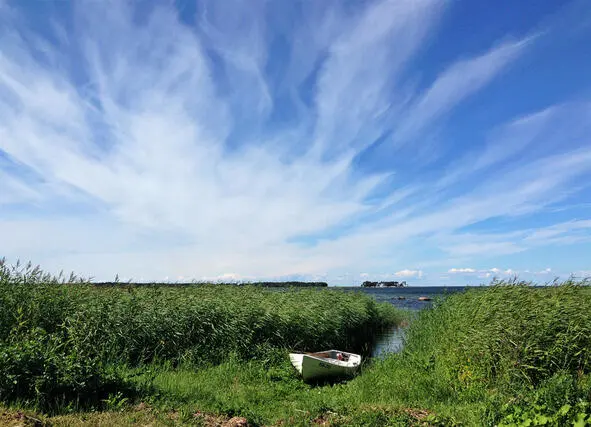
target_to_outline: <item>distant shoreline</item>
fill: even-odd
[[[297,281],[275,282],[132,282],[115,281],[111,282],[90,282],[91,285],[108,287],[109,286],[192,286],[249,286],[272,287],[301,287],[305,288],[314,287],[328,287],[328,283],[324,282],[301,282]]]

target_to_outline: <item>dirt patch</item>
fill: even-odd
[[[8,411],[2,410],[0,413],[0,426],[13,427],[41,427],[46,425],[43,421],[33,416],[26,414],[21,411]]]
[[[151,407],[144,402],[142,402],[140,403],[134,407],[134,410],[137,411],[150,411],[151,409]]]
[[[201,421],[205,426],[218,427],[248,427],[249,425],[247,419],[242,417],[234,417],[230,418],[225,416],[219,415],[213,415],[198,411],[192,415],[193,417]]]
[[[429,415],[434,415],[434,413],[428,411],[423,409],[407,408],[406,408],[402,410],[405,413],[410,417],[413,418],[418,421],[422,421],[426,419]]]

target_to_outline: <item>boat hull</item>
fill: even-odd
[[[323,378],[330,378],[349,377],[355,375],[359,368],[361,361],[361,356],[349,353],[342,353],[348,356],[349,361],[343,361],[327,357],[323,357],[312,354],[307,354],[291,353],[290,358],[291,362],[296,369],[302,376],[304,380],[309,380]],[[331,350],[323,354],[331,353],[336,354],[337,350]]]

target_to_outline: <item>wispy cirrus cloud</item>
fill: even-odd
[[[489,256],[513,254],[523,252],[534,248],[548,246],[563,246],[571,244],[591,241],[591,222],[587,220],[574,220],[551,225],[546,227],[517,229],[509,233],[459,233],[437,237],[440,242],[445,238],[445,243],[441,243],[443,249],[453,256]]]
[[[382,136],[393,157],[401,150],[421,150],[421,136],[444,124],[448,115],[505,73],[536,46],[539,35],[490,41],[478,52],[439,64],[433,80],[420,87],[410,83],[418,70],[412,65],[426,50],[447,10],[447,2],[438,0],[404,1],[383,0],[352,5],[309,2],[290,5],[287,12],[266,2],[237,2],[231,10],[214,1],[199,2],[194,15],[184,16],[170,4],[144,5],[112,1],[106,9],[91,1],[49,11],[42,27],[32,27],[27,10],[16,2],[0,7],[0,205],[20,214],[0,213],[0,233],[6,243],[4,254],[12,258],[29,258],[55,269],[72,269],[106,279],[117,273],[127,277],[225,277],[282,277],[293,275],[337,277],[344,269],[420,279],[429,265],[455,258],[522,252],[533,247],[586,237],[586,223],[560,222],[538,231],[469,232],[465,229],[494,218],[517,218],[536,214],[586,189],[584,178],[591,173],[591,155],[585,126],[591,110],[584,102],[547,105],[484,131],[488,139],[457,151],[465,154],[442,160],[435,172],[419,162],[412,171],[358,165],[359,157]],[[452,150],[454,141],[441,141],[447,151]],[[48,236],[43,246],[37,245],[37,236]]]
[[[521,56],[528,46],[535,41],[536,36],[531,36],[517,41],[507,42],[493,48],[484,54],[470,58],[457,61],[442,72],[429,88],[425,90],[411,106],[403,119],[401,124],[396,130],[393,137],[395,141],[407,141],[420,132],[424,132],[427,126],[435,124],[437,120],[450,111],[463,100],[484,87],[494,79],[499,77],[502,71]]]

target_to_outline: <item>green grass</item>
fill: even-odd
[[[0,398],[7,404],[46,410],[43,420],[58,425],[75,425],[85,419],[98,425],[132,425],[135,421],[158,425],[213,425],[234,416],[244,417],[253,425],[399,425],[583,425],[591,422],[591,288],[583,281],[538,288],[518,281],[500,282],[449,296],[414,317],[407,330],[404,352],[366,363],[357,378],[343,383],[316,385],[303,383],[287,360],[289,349],[306,350],[331,347],[367,350],[377,329],[402,321],[402,313],[359,294],[317,289],[279,291],[248,287],[202,286],[194,287],[98,288],[82,283],[63,284],[6,273],[0,281],[0,302],[11,310],[2,314],[0,345],[0,378],[17,378],[18,391],[10,381],[0,379]],[[92,395],[90,407],[80,399]],[[134,409],[141,401],[143,410]]]
[[[365,366],[362,374],[348,383],[317,387],[304,384],[295,375],[285,358],[270,364],[231,362],[201,372],[179,369],[158,371],[153,384],[159,397],[152,402],[171,408],[185,408],[186,414],[197,409],[246,417],[255,424],[271,424],[283,420],[306,424],[320,418],[330,418],[334,424],[355,425],[406,425],[417,421],[428,412],[432,424],[455,425],[525,425],[529,422],[548,420],[548,425],[566,425],[582,419],[591,419],[591,289],[572,282],[544,288],[533,288],[527,284],[499,282],[492,286],[452,295],[432,309],[422,311],[407,331],[407,344],[404,352]]]
[[[377,304],[368,296],[314,289],[291,289],[280,291],[248,286],[201,285],[177,287],[147,286],[96,287],[85,283],[61,284],[31,269],[25,269],[25,273],[0,272],[0,303],[4,309],[0,321],[0,341],[5,341],[15,334],[27,334],[37,328],[66,340],[79,351],[90,357],[97,357],[105,362],[126,363],[133,365],[159,360],[190,363],[194,365],[219,363],[232,353],[246,359],[263,356],[268,349],[283,348],[306,350],[321,347],[336,347],[359,351],[366,350],[372,336],[382,326],[399,322],[402,314],[387,304]]]
[[[138,367],[145,371],[152,365],[183,366],[195,370],[215,366],[228,360],[269,362],[277,359],[285,349],[306,351],[329,348],[368,353],[378,330],[401,321],[403,315],[388,304],[378,304],[368,296],[320,289],[298,289],[272,290],[254,286],[197,285],[193,286],[143,286],[97,287],[71,277],[66,281],[50,277],[30,266],[13,268],[0,264],[0,360],[0,400],[7,402],[20,400],[54,412],[65,405],[97,405],[117,389],[133,397],[144,392],[145,385],[135,381],[129,370]]]

